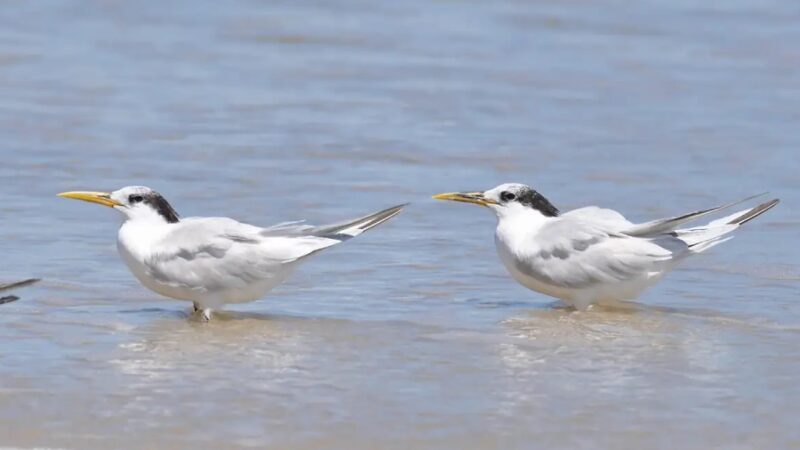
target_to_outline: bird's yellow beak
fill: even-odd
[[[110,193],[85,191],[71,191],[57,194],[60,197],[80,200],[88,202],[95,203],[110,207],[122,206],[122,204],[111,198]]]
[[[498,204],[496,201],[486,198],[482,192],[474,192],[462,193],[454,192],[452,193],[443,193],[435,195],[431,198],[439,200],[445,200],[477,204],[483,206],[495,205]]]

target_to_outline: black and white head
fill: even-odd
[[[57,195],[62,197],[76,199],[99,204],[113,208],[121,213],[126,220],[144,220],[168,223],[176,223],[180,220],[178,214],[161,194],[147,187],[141,186],[129,186],[110,193],[104,192],[78,191],[65,192]]]
[[[498,217],[535,212],[545,217],[555,217],[559,215],[559,210],[540,193],[526,185],[517,183],[507,183],[483,192],[460,192],[437,194],[433,198],[441,200],[447,200],[477,204],[492,209]]]

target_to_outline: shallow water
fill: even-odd
[[[2,306],[0,317],[0,446],[71,448],[476,448],[788,448],[800,446],[798,423],[800,345],[799,187],[800,9],[795,2],[739,0],[715,6],[686,1],[464,2],[201,2],[13,2],[0,9],[0,212],[5,266],[0,282],[40,276],[42,283],[15,292],[22,300]],[[636,221],[707,207],[768,189],[784,203],[743,230],[736,239],[688,262],[628,309],[574,313],[509,281],[492,248],[492,215],[478,208],[428,200],[434,192],[488,188],[505,181],[530,182],[563,209],[592,204],[615,207]],[[117,257],[114,241],[118,221],[111,210],[56,198],[57,191],[113,188],[140,183],[160,190],[183,215],[225,215],[262,225],[288,220],[335,221],[399,203],[414,202],[404,214],[376,230],[309,261],[293,278],[262,301],[235,307],[211,324],[188,320],[188,304],[163,299],[139,286]]]

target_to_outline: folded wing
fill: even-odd
[[[150,275],[161,283],[209,292],[220,289],[242,287],[257,281],[261,281],[284,275],[284,266],[344,241],[380,224],[398,214],[403,206],[399,206],[340,224],[318,227],[295,222],[282,223],[266,229],[242,223],[226,218],[189,218],[182,221],[154,247],[161,249],[144,261]]]
[[[581,289],[604,283],[613,283],[636,279],[659,271],[681,252],[681,248],[672,249],[651,240],[627,236],[601,224],[570,217],[563,218],[546,225],[536,235],[534,244],[519,247],[533,250],[517,258],[518,270],[542,282],[562,288]]]
[[[310,236],[261,236],[261,228],[241,223],[225,218],[190,218],[182,221],[153,248],[160,248],[158,253],[151,254],[144,262],[150,276],[167,285],[194,289],[205,292],[231,288],[240,288],[260,280],[267,280],[280,274],[283,266],[318,250],[339,243],[335,240]]]

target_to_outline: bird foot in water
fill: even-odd
[[[210,308],[205,308],[201,307],[198,303],[193,303],[193,311],[195,314],[200,313],[206,322],[211,320],[211,318],[213,310]]]

